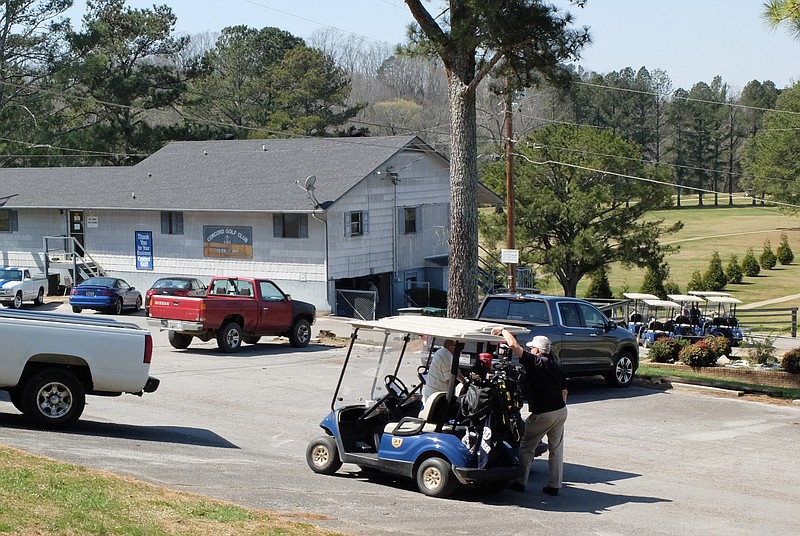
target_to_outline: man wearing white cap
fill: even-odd
[[[525,369],[529,387],[528,400],[530,415],[526,420],[525,431],[519,447],[519,456],[524,472],[521,478],[509,484],[509,488],[515,491],[525,491],[529,470],[535,454],[535,450],[544,435],[547,435],[549,474],[548,484],[541,490],[552,496],[557,496],[562,485],[563,477],[563,449],[564,427],[567,416],[566,401],[567,397],[566,378],[561,368],[550,356],[551,342],[546,336],[535,336],[526,346],[530,347],[530,352],[524,350],[513,335],[505,329],[497,327],[492,329],[492,334],[502,336],[513,353],[518,357]]]

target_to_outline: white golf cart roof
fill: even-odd
[[[645,299],[644,302],[646,304],[650,307],[657,308],[680,308],[680,305],[673,301],[657,299]]]
[[[681,302],[681,301],[686,302],[697,302],[701,303],[706,301],[702,296],[697,295],[677,294],[668,294],[667,297],[674,301]]]
[[[712,296],[723,297],[731,296],[731,294],[726,292],[714,291],[689,291],[688,294],[697,296],[708,297]]]
[[[403,333],[432,336],[438,338],[447,338],[462,341],[473,341],[504,342],[504,337],[491,335],[491,329],[498,326],[504,328],[514,335],[529,333],[528,329],[516,326],[472,320],[410,315],[403,315],[382,318],[378,320],[368,321],[353,320],[349,322],[354,328],[376,330],[387,333]]]
[[[634,300],[655,300],[659,297],[651,294],[641,293],[626,292],[622,294],[626,298]]]
[[[707,296],[706,298],[707,302],[711,303],[732,304],[740,304],[744,302],[736,298],[729,296]]]

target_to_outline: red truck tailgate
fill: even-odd
[[[155,295],[151,298],[150,309],[150,317],[177,320],[191,321],[195,322],[200,320],[203,298],[199,297],[189,297],[163,296]]]

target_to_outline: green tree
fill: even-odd
[[[749,248],[744,257],[742,261],[742,269],[745,275],[749,277],[753,277],[757,276],[760,272],[760,267],[759,263],[755,257],[753,250],[753,248]]]
[[[683,225],[663,226],[663,220],[642,221],[646,213],[671,206],[671,186],[632,178],[664,181],[666,170],[643,163],[640,148],[607,131],[568,125],[554,125],[537,130],[517,145],[515,188],[515,233],[523,264],[540,264],[545,272],[553,274],[561,285],[566,296],[574,296],[581,277],[617,260],[628,266],[644,266],[660,262],[664,254],[672,249],[659,244],[659,237],[677,230]],[[505,215],[501,213],[481,216],[481,230],[488,243],[500,243],[505,235]],[[505,163],[500,162],[487,165],[483,181],[497,192],[505,192]]]
[[[764,243],[762,252],[759,258],[759,263],[762,268],[766,270],[770,270],[775,267],[777,263],[777,259],[775,255],[772,250],[770,241],[766,240]]]
[[[708,290],[706,281],[702,274],[698,269],[692,273],[691,279],[687,285],[687,291],[703,291]]]
[[[744,275],[743,269],[738,262],[737,256],[733,254],[729,257],[729,261],[725,269],[725,275],[730,283],[734,284],[738,284],[742,283]]]
[[[169,7],[155,5],[150,9],[130,9],[123,0],[88,0],[81,32],[70,30],[67,35],[68,54],[65,62],[56,65],[57,75],[63,91],[83,98],[73,100],[64,113],[65,128],[60,134],[60,144],[83,150],[93,150],[106,155],[109,164],[129,164],[158,149],[167,141],[176,137],[174,112],[167,114],[167,109],[178,104],[185,90],[185,75],[163,59],[177,55],[185,46],[188,38],[172,37],[176,18]]]
[[[591,283],[585,295],[586,298],[599,298],[608,299],[613,298],[613,294],[608,277],[608,268],[603,266],[591,274]]]
[[[786,233],[781,233],[781,241],[776,251],[776,257],[778,261],[782,265],[787,265],[791,264],[794,259],[793,252],[788,242],[788,237]]]
[[[796,39],[800,39],[800,1],[796,0],[767,0],[763,5],[764,10],[762,16],[771,27],[785,26],[788,32]]]
[[[476,90],[480,82],[494,69],[502,63],[505,73],[514,80],[513,88],[528,86],[542,77],[554,80],[566,79],[561,63],[576,58],[581,48],[589,40],[588,29],[573,30],[571,15],[558,11],[554,5],[537,0],[510,0],[502,2],[478,2],[470,0],[450,0],[445,3],[445,17],[434,16],[424,6],[422,0],[405,0],[418,26],[410,28],[410,50],[440,57],[445,68],[450,102],[450,158],[451,214],[448,316],[462,318],[474,317],[477,305],[478,228],[477,192],[478,182],[477,161]]]
[[[652,294],[661,298],[665,297],[667,292],[664,283],[665,279],[665,275],[659,267],[648,265],[643,276],[643,281],[640,292]]]
[[[775,110],[765,112],[763,118],[763,128],[747,142],[742,164],[746,177],[746,186],[752,190],[754,196],[766,195],[773,200],[787,204],[782,208],[796,212],[792,205],[800,205],[800,168],[795,165],[796,155],[800,153],[800,138],[795,134],[800,128],[800,82],[781,92],[777,98]]]
[[[713,251],[708,267],[703,277],[706,283],[706,290],[719,291],[724,289],[728,282],[728,280],[724,272],[720,257],[717,251]]]

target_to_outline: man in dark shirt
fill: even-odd
[[[525,430],[519,449],[519,460],[525,471],[520,479],[509,484],[509,488],[516,491],[524,491],[527,483],[529,470],[535,454],[535,450],[545,433],[548,438],[549,479],[542,491],[553,496],[557,496],[562,485],[563,475],[563,449],[564,427],[567,416],[566,401],[567,397],[566,378],[561,368],[550,356],[551,341],[547,337],[537,336],[527,344],[531,351],[525,351],[512,334],[503,328],[492,328],[492,334],[502,336],[513,353],[518,357],[526,372],[529,389],[528,397],[530,416],[526,419]]]

